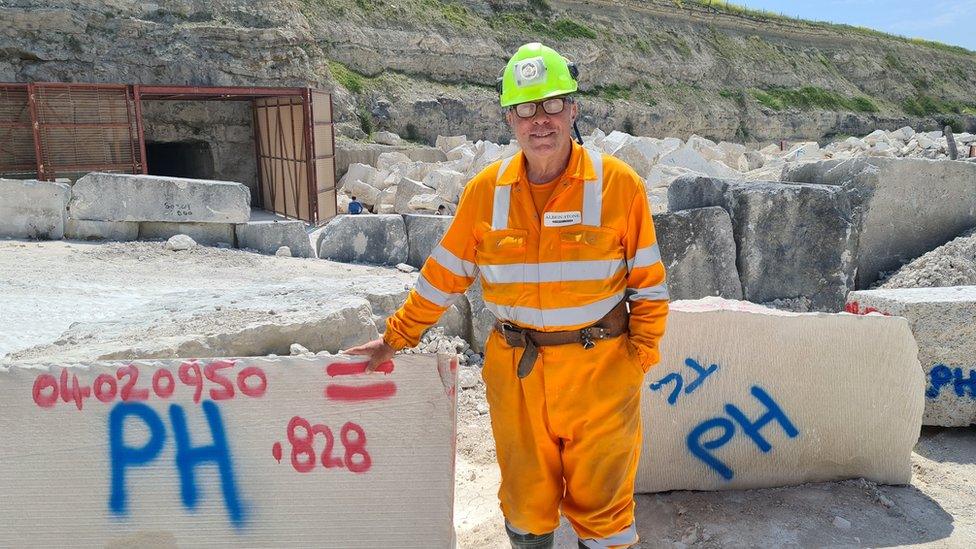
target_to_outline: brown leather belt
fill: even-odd
[[[592,325],[578,330],[550,332],[545,332],[522,328],[496,319],[494,327],[505,339],[508,345],[514,347],[525,347],[518,365],[517,376],[524,379],[531,372],[538,354],[538,347],[579,343],[587,350],[595,346],[594,340],[615,338],[628,331],[629,314],[624,300],[619,303],[601,319]]]

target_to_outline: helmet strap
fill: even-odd
[[[573,123],[573,128],[576,134],[576,136],[578,144],[582,145],[583,144],[583,140],[580,133],[576,120],[574,120]]]

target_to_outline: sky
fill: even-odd
[[[959,46],[976,51],[976,0],[783,0],[730,0],[735,4],[755,9],[763,9],[798,18],[856,25],[913,38],[922,38]]]

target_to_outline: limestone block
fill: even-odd
[[[649,138],[634,138],[616,150],[614,156],[625,162],[637,173],[642,177],[646,177],[656,163],[661,154],[664,152],[662,148],[654,143]]]
[[[954,287],[887,289],[856,291],[849,294],[846,310],[856,314],[878,313],[907,318],[918,346],[918,357],[925,375],[926,385],[923,424],[942,426],[967,426],[976,423],[976,321],[976,286],[958,286]]]
[[[710,299],[673,302],[666,333],[661,343],[661,362],[646,375],[643,388],[644,446],[636,481],[636,492],[747,489],[864,477],[876,483],[907,484],[911,477],[911,453],[919,435],[923,406],[924,379],[916,356],[917,348],[906,320],[894,317],[815,313],[801,314],[767,309],[747,303]]]
[[[51,240],[57,240],[63,238],[65,230],[66,207],[71,195],[71,189],[68,184],[30,180],[0,179],[0,237]]]
[[[355,196],[357,200],[368,207],[372,207],[376,204],[381,191],[367,183],[357,179],[344,180],[340,184],[343,192],[351,197]]]
[[[468,142],[466,135],[448,136],[444,136],[438,135],[435,141],[435,147],[440,150],[445,154],[458,147]]]
[[[723,163],[716,160],[711,160],[706,158],[689,143],[675,150],[662,155],[659,160],[659,163],[666,166],[675,166],[685,168],[701,174],[717,177],[737,177],[742,174],[730,168]]]
[[[916,133],[912,127],[908,126],[905,126],[901,128],[890,133],[889,135],[894,138],[899,139],[903,141],[907,141],[915,136]]]
[[[420,268],[438,244],[452,222],[454,218],[450,216],[433,215],[407,214],[403,216],[408,242],[409,249],[406,263],[415,267]]]
[[[879,278],[881,273],[894,270],[922,254],[943,244],[976,224],[976,164],[918,159],[869,158],[863,157],[844,161],[819,163],[808,170],[783,174],[788,181],[822,183],[836,186],[849,194],[860,234],[858,249],[856,254],[857,268],[856,289],[867,288]]]
[[[696,299],[708,296],[718,296],[733,299],[742,299],[742,288],[736,268],[736,251],[731,220],[727,212],[718,206],[658,214],[653,217],[658,241],[666,271],[669,294],[672,300]]]
[[[377,143],[388,145],[399,145],[403,142],[400,136],[392,132],[386,131],[379,131],[374,134],[373,139]]]
[[[390,170],[399,164],[408,163],[412,160],[405,154],[398,151],[383,152],[379,155],[376,163],[376,167],[381,170]]]
[[[436,195],[436,191],[432,188],[418,181],[404,177],[398,184],[394,202],[395,211],[402,213],[407,213],[411,211],[409,204],[411,199],[416,196],[425,194]]]
[[[672,183],[669,189],[669,206],[672,211],[707,206],[722,206],[731,216],[737,253],[737,263],[744,299],[759,303],[807,296],[815,310],[838,311],[842,309],[847,292],[852,289],[855,264],[854,251],[857,241],[856,225],[852,222],[850,200],[844,190],[828,185],[805,185],[728,180],[684,176]]]
[[[464,174],[451,169],[434,169],[423,180],[423,184],[436,190],[436,194],[445,200],[456,204],[458,203],[460,195],[464,188],[466,181]]]
[[[452,547],[454,540],[453,512],[457,358],[427,354],[396,357],[377,374],[366,376],[361,358],[325,356],[62,363],[0,370],[0,390],[6,397],[0,404],[0,453],[3,457],[0,480],[5,496],[0,503],[0,545],[7,547],[272,547],[290,539],[327,547]],[[376,502],[381,500],[410,502],[393,513],[375,513]],[[63,490],[68,478],[73,489]]]
[[[238,247],[253,249],[265,254],[274,254],[283,246],[289,248],[290,256],[295,257],[315,258],[315,253],[310,243],[305,223],[298,221],[270,220],[272,221],[259,221],[236,225],[235,230]]]
[[[406,212],[417,212],[432,213],[436,212],[441,205],[447,206],[448,203],[441,197],[435,194],[419,194],[412,197],[407,204]]]
[[[344,215],[333,218],[320,233],[318,242],[319,258],[340,262],[349,262],[385,265],[394,265],[407,261],[408,245],[405,224],[402,216],[394,214],[366,215]]]
[[[95,172],[84,176],[74,184],[69,208],[70,216],[76,219],[108,221],[134,221],[232,223],[243,223],[248,221],[250,216],[250,190],[240,183],[147,175],[112,174]]]
[[[139,240],[163,240],[179,234],[184,234],[190,237],[199,244],[207,246],[215,246],[220,243],[235,246],[235,225],[228,223],[181,223],[159,222],[144,222],[139,224]]]
[[[765,163],[765,157],[761,152],[750,150],[744,153],[744,157],[746,161],[746,167],[745,171],[752,171],[763,167]]]
[[[139,235],[139,223],[130,221],[102,221],[80,220],[68,218],[65,225],[65,239],[86,240],[129,241],[137,240]]]
[[[782,157],[789,162],[793,162],[803,160],[819,159],[821,157],[819,144],[816,142],[802,142],[804,143],[799,143],[790,148],[788,152]]]

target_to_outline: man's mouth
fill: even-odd
[[[554,134],[556,132],[552,131],[545,131],[541,132],[535,132],[530,134],[531,137],[540,138],[548,137],[549,136]]]

